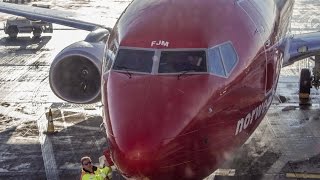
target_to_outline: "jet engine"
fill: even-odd
[[[82,104],[89,103],[94,103],[100,100],[100,94],[101,68],[105,43],[101,41],[99,42],[95,42],[81,41],[70,45],[64,49],[56,56],[51,65],[49,74],[49,78],[50,86],[55,95],[64,100],[69,102]]]

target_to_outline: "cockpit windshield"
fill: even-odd
[[[205,72],[207,71],[206,58],[206,51],[204,50],[198,51],[200,50],[193,50],[191,51],[163,51],[161,52],[159,68],[158,72],[161,73],[169,73],[188,72]]]
[[[150,50],[127,49],[119,49],[113,68],[115,70],[120,70],[136,72],[151,73],[153,64],[154,51]]]
[[[229,77],[233,70],[239,62],[239,58],[232,42],[228,41],[221,44],[205,49],[159,49],[120,47],[117,53],[116,57],[109,55],[111,53],[106,53],[107,59],[111,59],[113,63],[113,69],[119,71],[125,72],[131,75],[132,73],[155,74],[160,74],[165,75],[170,74],[174,75],[175,74],[181,75],[188,74],[199,74],[208,73],[227,78]]]

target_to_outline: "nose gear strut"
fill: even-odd
[[[320,86],[320,55],[316,55],[314,59],[313,58],[311,59],[315,61],[315,65],[313,69],[313,76],[311,76],[311,72],[310,70],[306,68],[301,70],[300,77],[300,82],[299,95],[300,105],[310,105],[310,90],[312,87],[312,86],[316,88],[318,90]]]

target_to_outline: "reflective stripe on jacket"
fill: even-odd
[[[111,168],[107,167],[102,168],[98,168],[94,166],[95,168],[94,167],[94,172],[92,173],[90,173],[82,169],[81,176],[81,180],[106,180],[111,179],[112,175],[112,173]]]

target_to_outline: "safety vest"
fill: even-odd
[[[85,171],[82,169],[81,175],[81,179],[79,180],[102,180],[111,179],[112,177],[112,172],[111,168],[107,167],[102,168],[98,168],[94,166],[93,168],[94,172],[92,173],[88,173],[90,172]]]

